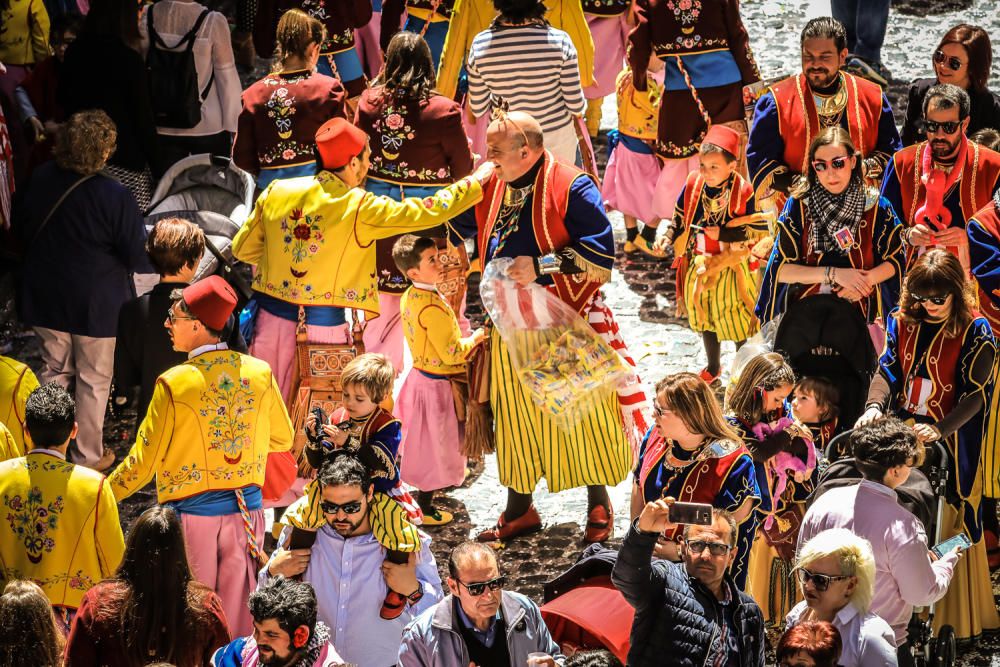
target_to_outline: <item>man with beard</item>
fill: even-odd
[[[826,127],[839,125],[848,130],[864,161],[866,178],[878,184],[887,160],[902,146],[889,103],[877,84],[841,71],[848,55],[846,30],[841,23],[831,17],[819,17],[808,22],[801,34],[801,55],[803,72],[779,82],[760,98],[756,106],[747,149],[748,169],[756,195],[758,210],[781,210],[795,176],[807,173],[807,160],[811,141]]]
[[[402,667],[464,667],[470,663],[486,667],[497,665],[532,665],[550,667],[564,664],[565,658],[554,641],[537,605],[524,595],[504,590],[508,578],[500,573],[496,552],[487,545],[471,541],[460,544],[450,554],[448,585],[451,595],[419,616],[405,631],[400,649],[398,664]]]
[[[312,586],[279,576],[250,595],[248,604],[253,618],[254,631],[252,636],[240,637],[215,652],[211,663],[212,667],[333,667],[344,663],[329,639],[329,630],[325,624],[317,620],[317,598]]]
[[[903,239],[910,247],[907,257],[907,267],[930,246],[939,245],[947,248],[958,256],[966,270],[971,269],[966,228],[968,220],[988,203],[998,188],[1000,177],[1000,155],[968,140],[966,134],[970,119],[970,99],[966,91],[952,84],[938,84],[929,89],[923,100],[923,124],[926,140],[895,153],[887,168],[881,194],[891,203],[905,228]],[[1000,326],[1000,311],[992,306],[987,295],[979,301],[987,308],[984,314],[993,326]]]
[[[404,564],[386,562],[386,549],[379,544],[372,533],[369,512],[374,494],[369,472],[353,454],[345,453],[323,465],[318,476],[326,524],[319,529],[311,549],[294,548],[291,528],[285,528],[279,539],[278,548],[258,577],[262,586],[273,576],[295,577],[299,575],[315,588],[318,602],[318,618],[328,626],[331,640],[345,661],[361,667],[384,667],[395,664],[404,627],[418,615],[442,599],[441,582],[430,546],[430,538],[421,533],[421,550]],[[400,616],[391,620],[381,619],[379,612],[389,589],[403,593],[407,598],[406,607]]]
[[[631,667],[659,666],[668,663],[677,667],[708,665],[764,666],[765,639],[763,614],[751,596],[739,590],[728,570],[736,558],[737,526],[731,513],[713,508],[711,525],[685,525],[680,550],[682,562],[653,559],[653,550],[660,535],[678,526],[670,521],[670,507],[676,500],[668,497],[646,504],[624,539],[612,573],[612,582],[635,610],[627,663]]]

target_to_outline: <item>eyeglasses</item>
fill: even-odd
[[[350,502],[343,504],[339,504],[327,501],[323,501],[320,504],[322,511],[326,514],[332,515],[336,514],[340,511],[342,511],[346,514],[351,515],[356,514],[362,510],[362,501],[356,501]]]
[[[966,64],[959,58],[952,56],[948,56],[941,50],[937,50],[933,56],[933,62],[940,65],[945,64],[952,70],[957,72]]]
[[[849,156],[844,156],[830,160],[829,162],[821,160],[815,160],[811,163],[814,169],[818,174],[824,172],[828,169],[839,171],[847,168],[848,164]]]
[[[507,577],[503,574],[491,580],[477,583],[467,584],[458,580],[459,585],[465,587],[470,595],[476,597],[483,595],[488,587],[490,591],[495,591],[504,587],[507,581]]]
[[[804,585],[806,582],[811,581],[818,592],[823,592],[827,590],[832,582],[851,578],[852,575],[829,575],[812,572],[804,568],[799,568],[796,572],[799,582]]]
[[[701,555],[707,547],[712,556],[721,556],[727,554],[732,548],[729,544],[697,540],[684,543],[687,549],[691,555]]]
[[[915,303],[923,304],[925,302],[929,302],[937,306],[943,306],[950,295],[938,296],[922,296],[911,293],[911,297]]]
[[[957,121],[937,122],[924,119],[922,122],[924,132],[928,134],[934,134],[941,130],[948,135],[954,134],[961,127],[961,121]]]
[[[172,309],[168,311],[167,318],[171,325],[175,324],[177,321],[184,320],[196,320],[197,318],[190,316],[177,315]]]

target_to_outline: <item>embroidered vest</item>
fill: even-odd
[[[532,196],[532,224],[536,241],[542,256],[569,246],[571,240],[565,225],[565,220],[571,184],[579,177],[586,174],[575,167],[566,165],[555,160],[550,153],[546,152],[544,162],[537,175]],[[505,184],[494,174],[484,188],[483,198],[476,208],[479,256],[485,258],[496,220],[503,198]],[[588,280],[581,275],[552,274],[553,288],[558,297],[581,313],[601,286],[599,282]]]
[[[822,130],[813,95],[803,73],[786,79],[771,87],[778,113],[780,133],[784,143],[784,162],[792,172],[800,174],[807,173],[808,150],[812,141]],[[882,93],[879,85],[843,72],[843,83],[847,88],[848,98],[844,112],[847,116],[849,133],[855,145],[865,157],[874,152],[878,137],[878,126],[882,108]]]
[[[962,174],[958,184],[962,214],[966,221],[989,203],[995,186],[1000,176],[1000,154],[980,146],[973,142],[969,142]],[[925,198],[925,188],[921,181],[922,174],[921,167],[923,152],[929,148],[927,141],[902,149],[893,156],[893,163],[900,185],[902,204],[902,210],[896,212],[906,227],[912,225],[917,211]]]
[[[980,314],[986,318],[994,332],[1000,332],[1000,307],[996,302],[1000,297],[1000,290],[994,290],[992,294],[986,292],[980,281],[979,286],[979,304]],[[997,243],[1000,243],[1000,215],[996,203],[992,202],[972,217],[986,231],[993,236]]]
[[[898,329],[897,353],[900,359],[904,385],[899,399],[899,407],[912,414],[928,416],[938,421],[953,409],[956,395],[956,378],[959,358],[966,332],[954,337],[946,336],[943,327],[937,332],[923,353],[918,355],[917,345],[920,331],[920,324],[905,324],[900,321]]]
[[[698,171],[692,171],[688,176],[685,184],[684,197],[684,231],[683,236],[684,244],[678,247],[686,249],[691,232],[692,225],[696,223],[695,215],[702,192],[705,186],[705,180]],[[729,201],[726,221],[744,215],[747,209],[747,204],[753,196],[753,190],[739,173],[735,173]],[[719,243],[705,237],[706,254],[715,254],[720,250]]]

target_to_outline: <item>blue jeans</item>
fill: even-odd
[[[833,17],[843,23],[846,29],[848,51],[871,63],[881,63],[881,50],[885,37],[891,0],[831,0]]]

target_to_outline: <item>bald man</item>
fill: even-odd
[[[485,183],[482,203],[452,220],[452,226],[462,237],[475,238],[484,265],[498,256],[514,259],[508,277],[524,285],[534,282],[546,286],[581,315],[615,348],[624,351],[618,329],[598,290],[610,278],[614,260],[614,241],[598,188],[587,174],[555,160],[545,148],[542,128],[532,117],[518,111],[490,124],[487,135],[487,159],[496,166],[492,178]],[[508,488],[508,502],[496,525],[478,535],[480,541],[506,540],[541,528],[541,520],[532,503],[532,493],[543,476],[551,493],[586,485],[588,489],[588,511],[585,541],[602,541],[611,537],[613,513],[605,486],[619,484],[629,472],[633,460],[627,431],[640,438],[645,426],[637,407],[644,399],[641,393],[625,396],[611,395],[576,414],[570,428],[556,422],[535,404],[513,371],[510,354],[502,337],[494,330],[491,335],[490,403],[493,411],[500,482]],[[623,422],[637,428],[624,429]]]

